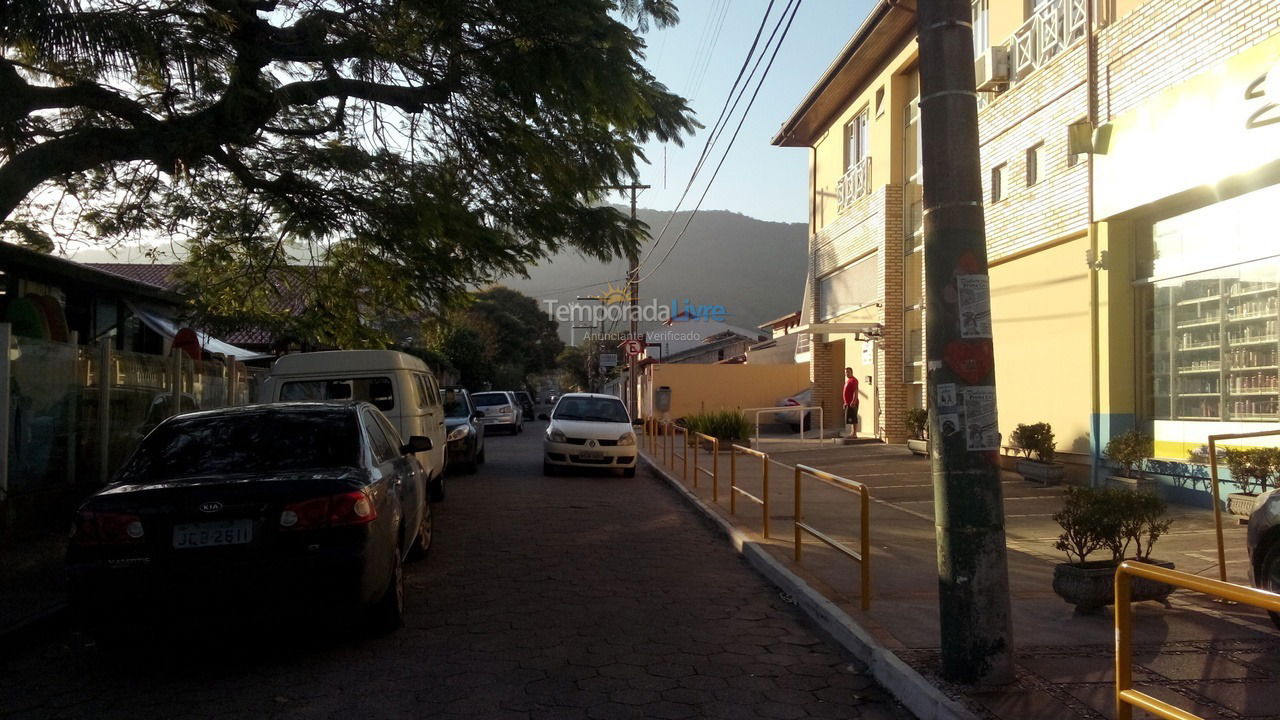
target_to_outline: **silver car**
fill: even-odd
[[[472,399],[481,415],[479,421],[485,427],[487,432],[499,429],[506,430],[513,434],[522,432],[524,415],[520,404],[511,391],[489,391],[472,394]]]

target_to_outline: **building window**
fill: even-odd
[[[923,248],[917,248],[905,255],[903,284],[904,294],[904,336],[905,340],[904,365],[904,383],[922,383],[924,378],[923,287]]]
[[[1195,436],[1199,445],[1207,432],[1200,429],[1180,431],[1177,424],[1191,421],[1276,422],[1280,417],[1280,257],[1271,241],[1273,209],[1280,200],[1280,187],[1270,187],[1155,223],[1139,267],[1148,276],[1141,287],[1145,310],[1146,412],[1152,420],[1176,424],[1157,429],[1158,436]]]
[[[971,15],[974,52],[975,59],[989,50],[988,16],[988,0],[971,0]]]
[[[873,253],[848,266],[819,280],[820,321],[824,322],[846,314],[865,309],[874,305],[880,300],[877,255]]]
[[[913,70],[908,76],[907,94],[910,98],[903,111],[902,154],[902,175],[904,179],[903,193],[904,199],[904,229],[908,247],[913,247],[921,243],[923,214],[922,177],[922,160],[920,152],[920,133],[918,95],[918,76]]]
[[[1033,186],[1039,182],[1041,158],[1043,151],[1043,143],[1041,142],[1033,146],[1026,151],[1026,183],[1027,187]]]
[[[863,108],[845,127],[845,150],[844,167],[847,172],[868,155],[868,142],[867,131],[868,123],[867,110]]]
[[[838,191],[839,208],[842,212],[856,200],[870,193],[870,177],[871,159],[869,153],[868,130],[868,108],[864,108],[844,127],[845,170],[839,182]]]
[[[995,203],[1003,200],[1003,183],[1006,164],[1001,164],[992,168],[991,173],[991,202]]]

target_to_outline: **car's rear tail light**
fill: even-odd
[[[287,530],[310,530],[338,526],[363,524],[371,522],[378,516],[369,496],[363,490],[340,494],[289,504],[282,510],[280,521],[281,528]]]
[[[370,522],[376,519],[376,511],[368,496],[360,491],[332,496],[329,517],[330,524],[334,526],[341,525],[362,524]]]
[[[82,511],[77,514],[72,528],[71,537],[72,542],[81,545],[120,544],[133,544],[143,542],[145,538],[145,528],[139,516],[131,514],[102,512]]]

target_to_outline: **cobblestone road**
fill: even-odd
[[[142,651],[118,656],[100,652],[79,633],[67,632],[0,667],[0,716],[44,718],[309,717],[555,718],[909,718],[858,666],[821,641],[792,608],[669,490],[643,472],[634,480],[607,476],[541,478],[539,455],[541,424],[531,424],[520,437],[491,437],[487,463],[477,475],[450,478],[447,501],[437,509],[437,536],[430,557],[408,570],[409,606],[406,628],[384,638],[366,639],[345,631],[340,619],[267,639],[225,638],[214,644],[160,640]]]

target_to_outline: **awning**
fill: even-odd
[[[183,326],[165,310],[125,299],[125,303],[134,314],[148,327],[171,341]],[[196,333],[203,351],[235,357],[239,362],[267,357],[270,355],[258,353],[236,346],[213,337],[197,329]]]
[[[813,335],[820,334],[879,334],[883,329],[883,324],[876,322],[838,322],[834,323],[820,323],[801,325],[790,332]]]

